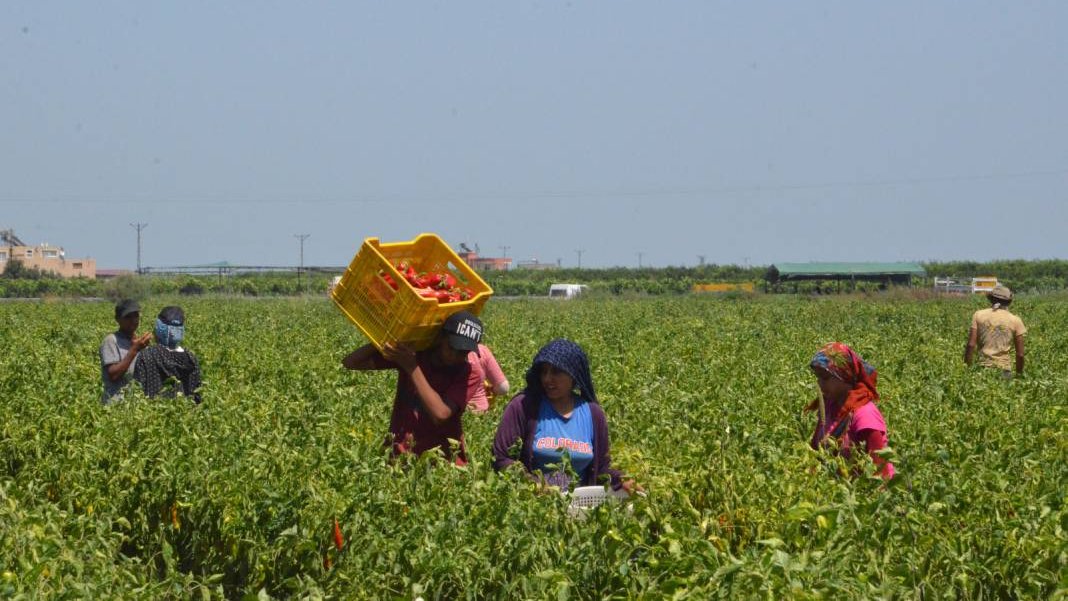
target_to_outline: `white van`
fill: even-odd
[[[556,299],[572,299],[582,294],[588,290],[588,286],[580,284],[551,284],[549,292],[549,298]]]

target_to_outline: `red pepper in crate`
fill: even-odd
[[[433,288],[434,278],[433,274],[424,273],[417,275],[417,276],[413,285],[419,288]]]
[[[409,272],[414,272],[414,270],[407,261],[402,261],[395,264],[394,267],[404,279],[410,281]]]
[[[442,290],[450,290],[456,287],[457,282],[454,276],[448,273],[437,273],[432,275],[431,287]]]
[[[437,291],[431,288],[427,287],[420,287],[415,289],[416,293],[420,296],[426,298],[430,298],[437,299]]]
[[[394,290],[398,290],[398,285],[391,276],[390,274],[380,270],[379,274],[390,287]]]
[[[448,272],[430,273],[417,273],[409,261],[401,261],[393,265],[420,297],[436,299],[441,304],[470,300],[474,295],[470,288],[460,285],[455,276]],[[394,290],[398,289],[398,284],[389,274],[383,271],[379,274]]]

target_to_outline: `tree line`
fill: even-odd
[[[12,260],[7,262],[0,278],[0,297],[145,297],[151,295],[201,295],[206,294],[254,296],[324,295],[332,275],[304,272],[299,279],[296,272],[214,275],[126,275],[111,279],[61,278]],[[690,293],[696,283],[755,283],[757,291],[768,292],[776,291],[767,282],[768,266],[707,265],[680,267],[519,269],[481,272],[481,277],[501,296],[547,296],[551,283],[586,284],[594,295],[657,295]],[[1068,289],[1068,260],[1047,259],[1041,260],[953,261],[921,263],[927,273],[927,277],[913,277],[912,287],[932,287],[934,277],[958,277],[965,283],[973,277],[992,275],[1018,292],[1031,293]],[[795,287],[782,287],[780,291],[808,293],[845,290],[822,282],[805,282]],[[882,289],[881,285],[869,282],[847,287],[851,291],[870,291]]]

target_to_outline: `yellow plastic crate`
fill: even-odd
[[[427,348],[434,340],[448,316],[463,309],[478,315],[494,291],[434,233],[422,233],[410,242],[380,243],[377,237],[366,239],[338,284],[332,290],[331,297],[340,309],[367,337],[380,350],[386,342],[404,342],[419,350]],[[443,304],[419,296],[394,266],[401,261],[408,261],[417,272],[450,273],[458,280],[459,285],[469,288],[473,294],[469,300]],[[399,287],[396,291],[382,278],[381,273],[387,273]]]

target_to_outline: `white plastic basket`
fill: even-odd
[[[569,494],[562,493],[570,497],[570,503],[568,509],[568,514],[573,517],[584,516],[586,511],[597,507],[607,502],[618,503],[629,496],[622,490],[617,491],[594,485],[577,487]]]

